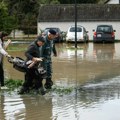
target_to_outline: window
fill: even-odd
[[[111,32],[112,30],[110,26],[100,26],[97,28],[97,32]]]
[[[75,32],[75,27],[71,27],[73,28],[70,28],[70,32]],[[77,32],[82,32],[82,29],[77,27]]]

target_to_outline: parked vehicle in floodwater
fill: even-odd
[[[93,30],[94,34],[93,35],[93,40],[94,44],[96,42],[114,42],[115,40],[115,33],[113,33],[117,31],[115,30],[113,30],[113,26],[111,25],[98,25],[96,29],[97,30]]]
[[[86,31],[86,30],[83,26],[77,25],[77,42],[88,42],[89,38],[88,33],[87,35],[88,31]],[[71,26],[70,28],[69,26],[66,36],[66,42],[75,42],[75,26]]]

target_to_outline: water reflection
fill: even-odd
[[[13,96],[15,97],[11,96],[2,95],[1,98],[1,109],[2,107],[1,111],[1,115],[0,113],[1,119],[2,120],[15,120],[19,118],[20,120],[20,116],[22,118],[24,118],[25,114],[25,110],[23,109],[25,109],[25,105],[23,104],[22,99],[18,96]]]
[[[59,52],[58,50],[59,56],[57,57],[62,58],[66,58],[67,60],[74,59],[75,59],[76,55],[79,59],[85,59],[86,58],[86,54],[87,54],[89,48],[89,44],[78,44],[77,49],[75,49],[75,45],[71,43],[72,44],[64,44],[60,47],[62,47],[62,53],[60,48]]]
[[[39,96],[29,96],[25,95],[27,96],[11,95],[8,96],[6,95],[2,96],[1,97],[1,113],[0,111],[1,120],[22,120],[20,119],[29,120],[37,120],[41,119],[44,120],[48,120],[52,118],[52,98],[45,97]]]
[[[57,94],[53,92],[48,93],[44,96],[40,96],[22,95],[24,96],[6,94],[1,95],[0,119],[13,120],[19,120],[23,119],[28,120],[51,120],[49,119],[56,120],[89,120],[87,119],[94,120],[120,120],[119,110],[120,112],[120,57],[120,53],[119,49],[120,43],[110,44],[95,44],[91,43],[87,44],[78,44],[78,49],[74,49],[74,44],[67,44],[63,43],[56,45],[58,53],[58,57],[53,57],[53,75],[54,85],[68,87],[74,87],[73,91],[69,94]],[[15,78],[19,78],[23,79],[21,73],[13,69],[11,64],[8,64],[7,60],[5,60],[5,64],[6,74],[11,77]],[[9,51],[14,56],[20,56],[24,59],[24,51],[15,51],[17,52]],[[19,46],[16,47],[27,47],[27,45]]]
[[[96,60],[96,62],[104,61],[111,62],[113,61],[115,52],[115,44],[106,44],[108,45],[104,44],[94,44],[93,49],[94,56]]]
[[[26,113],[25,111],[25,117],[23,117],[27,120],[31,120],[35,119],[37,120],[41,119],[48,120],[48,118],[50,119],[52,115],[52,98],[46,99],[44,98],[46,97],[38,96],[30,96],[22,97],[21,95],[21,98],[23,102],[24,106],[25,104],[25,109]]]
[[[63,45],[62,52],[60,50],[59,53],[58,58],[54,58],[53,60],[54,64],[53,63],[54,69],[54,78],[57,85],[62,85],[62,84],[67,86],[69,82],[70,84],[71,85],[76,84],[76,81],[78,85],[87,82],[97,80],[102,80],[100,79],[115,77],[113,76],[119,75],[119,61],[116,56],[115,58],[116,54],[115,45],[113,44],[94,44],[90,43],[88,44],[79,44],[78,46],[78,50],[74,49],[74,45],[72,44]]]

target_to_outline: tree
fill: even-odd
[[[14,16],[9,16],[7,6],[4,2],[0,2],[0,31],[5,31],[9,33],[13,30],[16,25],[17,24]]]
[[[15,27],[19,29],[24,30],[25,33],[27,33],[31,31],[32,32],[36,33],[37,31],[38,30],[34,27],[37,26],[37,18],[39,13],[37,12],[39,12],[39,8],[41,5],[52,4],[74,4],[75,1],[73,0],[4,0],[0,0],[1,2],[2,3],[4,2],[1,1],[4,1],[5,4],[6,2],[7,7],[5,6],[2,8],[0,9],[7,9],[5,10],[6,12],[8,17],[6,17],[6,22],[3,22],[5,23],[0,25],[4,26],[4,30],[7,23],[8,25],[8,21],[16,21],[14,22],[18,24],[13,24],[13,28]],[[76,0],[78,4],[83,3],[96,3],[101,0]],[[30,28],[30,27],[34,29],[33,30],[29,30],[29,31],[25,28]],[[16,20],[14,19],[15,17],[16,19]],[[11,27],[9,23],[10,28]],[[1,16],[0,18],[2,18]],[[13,17],[10,17],[11,16]]]

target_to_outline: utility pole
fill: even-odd
[[[76,0],[75,1],[75,48],[77,48],[77,4]]]

